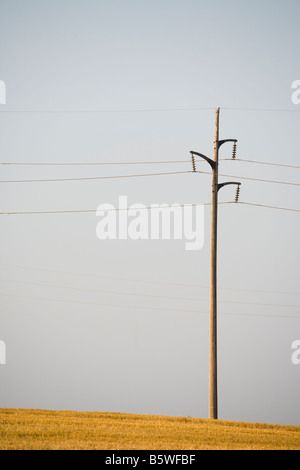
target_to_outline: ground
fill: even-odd
[[[42,410],[10,409],[0,409],[0,450],[9,450],[116,450],[213,450],[217,449],[226,450],[300,450],[300,426],[284,426],[264,424],[209,420],[192,418],[93,412],[52,411]]]

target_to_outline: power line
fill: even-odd
[[[111,109],[79,110],[2,110],[0,113],[7,114],[88,114],[123,113],[140,113],[171,112],[190,111],[211,110],[216,109],[212,107],[200,107],[194,108],[188,107],[186,108],[145,108],[137,109],[139,108],[117,109]]]
[[[82,305],[88,305],[108,307],[115,308],[122,308],[143,310],[160,311],[169,311],[179,313],[195,313],[208,314],[208,311],[204,311],[185,309],[164,308],[158,307],[141,306],[120,304],[115,304],[95,302],[80,301],[74,300],[59,299],[40,297],[20,295],[3,293],[0,293],[0,296],[4,296],[8,297],[19,298],[30,300],[38,300],[50,302],[55,302],[68,303]],[[265,314],[240,313],[226,312],[219,312],[225,315],[250,316],[263,317],[297,318],[300,318],[300,316],[281,315]]]
[[[10,267],[20,269],[31,270],[35,271],[51,273],[67,275],[73,275],[83,277],[102,279],[107,279],[134,282],[150,284],[165,285],[187,287],[200,287],[207,288],[207,286],[202,286],[184,283],[170,282],[161,281],[155,280],[147,280],[138,278],[132,278],[116,276],[111,276],[96,274],[85,273],[81,273],[69,271],[57,270],[42,268],[32,267],[17,265],[13,265],[2,263],[0,263],[0,266],[6,267]]]
[[[215,107],[185,107],[181,108],[143,108],[114,109],[76,110],[23,110],[2,110],[0,114],[85,114],[126,113],[138,113],[171,112],[201,111],[204,110],[215,110]],[[299,109],[277,108],[260,108],[238,107],[218,107],[223,110],[238,111],[267,112],[277,112],[275,113],[283,112],[300,113]]]
[[[265,314],[260,314],[248,313],[250,314],[245,313],[241,313],[225,312],[218,312],[219,314],[224,315],[231,315],[242,316],[259,317],[263,317],[282,318],[293,318],[297,319],[300,318],[300,316],[283,315]]]
[[[152,298],[174,300],[181,300],[202,301],[206,303],[207,299],[199,299],[183,297],[178,297],[161,295],[147,294],[127,292],[122,291],[110,290],[93,289],[89,288],[78,287],[58,285],[51,284],[39,283],[28,281],[16,280],[0,279],[0,282],[17,283],[27,285],[31,285],[41,287],[46,287],[80,291],[97,293],[106,294],[111,294],[116,295],[114,294],[129,296],[145,297]]]
[[[300,209],[295,209],[282,207],[267,205],[266,204],[252,203],[239,201],[238,203],[240,204],[252,206],[267,208],[279,210],[285,211],[300,212]]]
[[[197,334],[193,329],[193,331],[179,330],[171,330],[170,327],[166,328],[157,328],[141,327],[139,324],[133,327],[143,331],[150,331],[154,332],[158,331],[162,331],[166,334],[174,334],[174,333],[182,335],[182,334],[186,335]],[[237,313],[227,312],[219,312],[221,316],[231,316],[229,315],[238,316],[265,317],[270,318],[283,318],[296,319],[300,318],[299,316],[284,315],[250,314]],[[41,316],[40,314],[29,312],[31,313],[23,312],[15,312],[6,310],[4,311],[0,311],[0,314],[9,315],[14,315],[31,316],[38,317],[44,319],[46,315]],[[113,323],[104,323],[101,321],[100,325],[121,329],[132,329],[132,327],[127,324]],[[90,324],[99,324],[99,322],[95,323],[87,320],[77,319],[73,317],[66,320],[72,322]],[[51,320],[56,318],[52,316]],[[61,315],[58,320],[61,321]]]
[[[203,302],[208,302],[208,299],[195,298],[187,297],[181,297],[149,294],[126,292],[122,291],[110,290],[106,290],[86,288],[78,287],[49,284],[33,282],[29,281],[17,280],[4,279],[0,278],[0,282],[16,283],[18,284],[31,285],[41,287],[46,287],[70,290],[107,294],[143,297],[152,298],[174,300],[190,301]],[[245,305],[268,306],[277,307],[300,308],[300,305],[266,303],[258,302],[232,301],[234,300],[219,300],[220,303],[225,303]]]
[[[123,165],[133,165],[156,164],[163,164],[186,163],[190,163],[190,160],[178,160],[173,161],[145,161],[123,162],[0,162],[0,165],[9,166],[90,166]]]
[[[237,158],[231,159],[233,158],[226,158],[222,159],[219,160],[223,161],[236,161],[250,163],[257,164],[274,166],[279,167],[283,167],[296,169],[300,169],[300,166],[285,164],[274,163],[270,162],[258,161],[245,159]]]
[[[0,183],[33,183],[50,182],[83,181],[93,180],[114,179],[126,178],[141,177],[157,176],[166,175],[171,175],[189,173],[193,171],[178,171],[176,172],[155,173],[141,174],[122,175],[106,176],[83,177],[73,178],[66,178],[44,179],[18,180],[1,180]]]
[[[300,111],[296,109],[278,108],[256,108],[238,107],[221,107],[219,108],[224,110],[241,111],[246,111],[265,112],[286,112],[299,113]]]
[[[0,215],[32,215],[55,214],[61,214],[84,213],[96,213],[97,209],[93,209],[71,210],[64,210],[42,211],[28,211],[0,212]],[[143,206],[134,209],[134,211],[139,210],[164,210],[172,208],[187,207],[185,206],[192,207],[211,205],[210,201],[209,203],[195,204],[194,203],[188,204],[173,204],[168,207],[165,207],[158,204],[157,207],[149,206]],[[129,207],[127,208],[119,208],[105,209],[105,212],[111,212],[128,211],[133,210]],[[233,201],[227,202],[222,202],[219,204],[228,204]]]
[[[143,161],[121,162],[0,162],[0,165],[7,166],[98,166],[121,165],[130,165],[163,164],[167,164],[186,163],[190,164],[190,160],[170,160],[166,161]],[[240,162],[250,163],[264,165],[268,165],[278,167],[282,167],[296,169],[300,169],[300,166],[287,164],[283,164],[261,161],[252,160],[248,159],[234,158],[224,158],[219,161],[232,161],[232,160]],[[200,161],[199,163],[204,163]]]
[[[95,209],[61,210],[37,211],[12,211],[0,212],[0,215],[35,215],[58,214],[66,214],[89,213],[94,213],[98,210],[94,208]],[[239,201],[223,201],[218,203],[222,205],[231,204],[240,204],[280,210],[283,211],[300,212],[300,209],[287,208],[283,207],[254,203]],[[171,208],[188,206],[191,207],[196,207],[200,205],[206,206],[211,205],[211,202],[208,202],[200,204],[172,204]],[[169,209],[169,207],[162,207],[142,206],[139,208],[133,210],[156,210]],[[127,208],[120,208],[106,209],[105,212],[131,211],[131,207]]]
[[[281,181],[275,180],[262,179],[258,178],[246,177],[242,176],[234,175],[223,174],[219,173],[219,176],[226,177],[235,178],[253,181],[269,183],[277,184],[290,185],[296,186],[300,186],[300,183],[290,182]],[[211,173],[209,172],[197,170],[196,173],[207,174],[211,175]]]
[[[264,208],[275,209],[283,211],[300,212],[300,209],[289,208],[283,207],[275,206],[264,204],[254,203],[239,201],[229,201],[225,204],[241,204],[251,206],[261,207]],[[223,204],[223,202],[219,202],[219,204]]]
[[[195,173],[207,174],[209,175],[212,173],[198,170],[196,171],[190,170],[188,171],[164,172],[155,173],[137,174],[122,175],[102,176],[67,178],[36,179],[20,180],[0,180],[0,183],[30,183],[53,182],[83,181],[96,180],[109,179],[130,178],[137,177],[169,175]],[[219,173],[219,176],[226,177],[235,178],[253,181],[268,183],[297,186],[300,186],[300,183],[282,181],[265,179],[224,174]],[[25,163],[22,165],[36,165],[33,163]],[[124,162],[124,164],[136,164],[133,162]],[[56,164],[59,165],[69,165],[66,163]],[[78,163],[78,165],[85,165],[85,163]],[[102,163],[104,165],[109,165],[110,163]],[[110,164],[123,164],[121,163],[112,163]],[[48,165],[48,163],[42,164],[40,165]],[[93,165],[93,163],[88,163],[89,165]],[[188,163],[184,161],[180,161],[180,162]],[[150,162],[142,162],[146,164]],[[72,165],[76,165],[76,163],[72,163]],[[174,161],[173,163],[179,163]],[[167,163],[172,163],[170,162],[164,162]],[[11,163],[12,165],[15,163]],[[101,165],[101,163],[97,164]]]
[[[220,287],[219,287],[220,290],[229,290],[236,291],[254,293],[267,294],[271,294],[290,295],[300,295],[300,292],[285,291],[273,290],[250,289],[240,288]],[[199,287],[201,286],[196,286]]]
[[[199,310],[188,310],[182,309],[166,308],[143,306],[130,305],[120,304],[114,304],[106,303],[92,302],[72,300],[58,299],[42,297],[29,296],[3,293],[0,293],[0,296],[28,299],[31,300],[38,300],[54,302],[71,303],[82,305],[91,305],[107,307],[124,308],[135,309],[139,309],[159,311],[169,311],[187,313],[207,313],[205,312],[199,312]]]
[[[139,177],[161,176],[164,175],[173,175],[193,173],[210,174],[209,172],[201,171],[193,171],[192,170],[188,171],[164,172],[158,173],[136,174],[124,175],[100,176],[87,177],[67,178],[40,179],[16,180],[0,180],[0,183],[33,183],[56,182],[86,181],[96,180],[130,178]],[[300,186],[300,183],[263,179],[233,175],[223,174],[219,173],[219,176],[235,178],[253,181],[285,185]]]
[[[52,269],[32,267],[20,265],[15,265],[0,263],[0,266],[19,269],[27,270],[50,273],[68,275],[73,275],[81,277],[93,278],[98,279],[106,279],[132,282],[136,282],[144,284],[169,285],[169,286],[182,287],[203,288],[207,288],[210,286],[205,285],[185,283],[173,282],[154,280],[135,278],[122,277],[118,276],[111,276],[98,274],[82,273],[71,271],[56,270]],[[271,290],[255,289],[231,287],[220,287],[221,290],[225,290],[245,292],[254,293],[273,294],[290,295],[300,295],[300,292],[289,291]]]

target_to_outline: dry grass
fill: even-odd
[[[102,450],[196,450],[200,449],[245,450],[285,450],[300,449],[300,426],[286,426],[224,421],[212,421],[203,419],[125,414],[113,413],[58,411],[7,409],[0,409],[0,450],[91,450],[95,449]]]

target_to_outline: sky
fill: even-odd
[[[0,104],[0,163],[127,163],[123,165],[0,165],[0,341],[6,345],[6,365],[0,365],[0,407],[133,413],[208,418],[208,355],[211,210],[211,168],[198,158],[197,170],[205,173],[191,173],[191,149],[213,158],[215,113],[220,107],[220,139],[237,139],[237,161],[231,161],[232,143],[224,144],[220,150],[219,181],[241,181],[240,201],[247,204],[225,204],[235,200],[235,186],[223,187],[219,194],[218,229],[218,393],[219,419],[300,425],[300,365],[292,363],[292,343],[300,338],[299,241],[299,141],[300,105],[292,102],[292,83],[300,78],[298,55],[300,5],[298,0],[211,0],[102,0],[0,1],[0,79],[6,83],[6,104]],[[127,196],[128,204],[204,204],[204,247],[198,251],[186,251],[183,240],[98,240],[96,208],[102,203],[118,206],[120,195]],[[6,214],[10,212],[47,212],[36,214]],[[123,176],[109,179],[88,179],[103,176]],[[81,211],[91,212],[52,213],[48,211]],[[271,163],[275,165],[246,162],[238,159]],[[5,182],[37,179],[41,182]]]

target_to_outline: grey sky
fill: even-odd
[[[291,103],[292,81],[299,79],[299,1],[195,1],[191,0],[97,1],[0,1],[0,77],[7,85],[7,105],[0,105],[0,162],[109,162],[186,160],[186,164],[108,167],[41,167],[1,166],[1,180],[68,178],[191,170],[190,149],[212,156],[215,108],[220,106],[220,138],[238,138],[238,158],[299,166],[299,142],[300,106]],[[210,206],[205,207],[205,245],[201,251],[187,252],[182,241],[99,241],[96,237],[96,214],[0,215],[0,339],[7,345],[7,364],[0,367],[1,386],[0,407],[92,410],[208,417],[208,330],[210,231]],[[300,425],[299,397],[300,387],[300,366],[292,365],[292,341],[300,339],[299,240],[299,213],[250,206],[225,204],[219,208],[218,276],[219,280],[219,416],[223,419]],[[95,209],[103,202],[117,205],[119,195],[127,195],[129,203],[208,203],[211,197],[211,175],[182,174],[165,176],[93,181],[0,184],[0,212]],[[300,209],[299,187],[242,180],[240,201]],[[219,173],[299,183],[300,169],[295,169],[222,161]],[[235,188],[227,187],[220,194],[220,201],[234,201]],[[220,158],[231,157],[231,145],[222,147]],[[209,166],[199,162],[197,168],[209,172]]]

